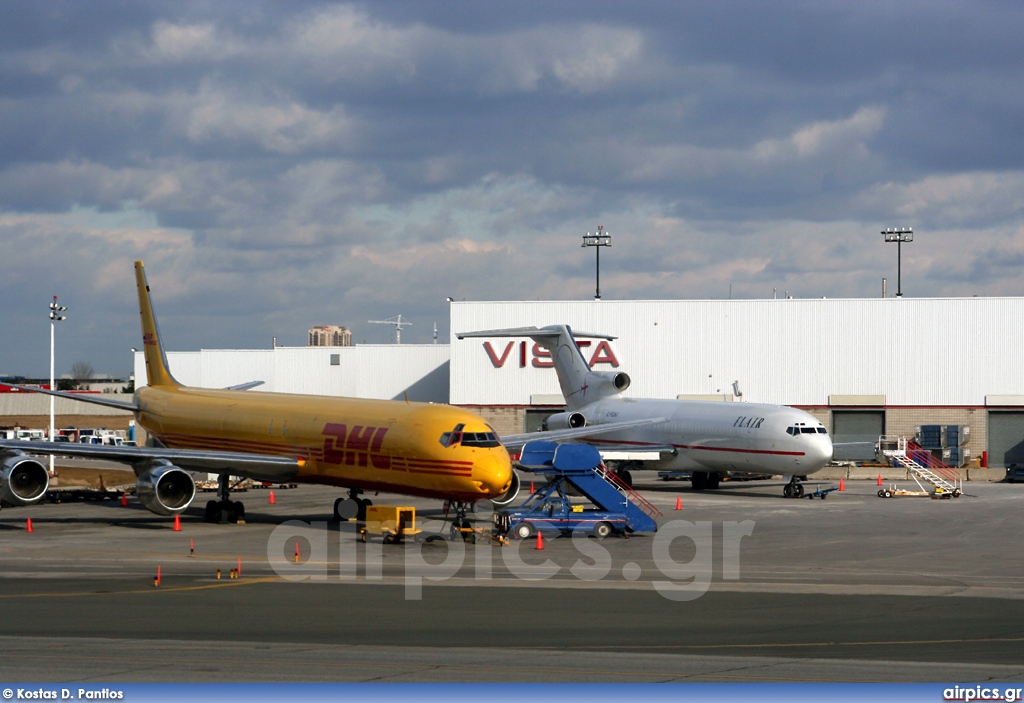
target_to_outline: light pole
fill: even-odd
[[[49,307],[50,311],[49,316],[51,322],[50,347],[50,391],[55,390],[54,385],[54,354],[55,322],[65,320],[66,316],[59,314],[66,311],[66,307],[58,305],[58,297],[55,295],[52,302]],[[53,442],[55,438],[55,425],[54,396],[50,394],[50,422],[49,441]],[[49,472],[51,476],[54,474],[54,455],[50,453],[49,462]]]
[[[903,242],[913,242],[913,231],[911,226],[905,228],[887,228],[881,232],[884,236],[886,242],[896,242],[898,250],[898,288],[897,297],[902,297],[901,286],[901,246]]]
[[[588,232],[583,237],[582,247],[595,247],[596,255],[596,286],[595,299],[600,300],[600,247],[611,247],[611,241],[610,234],[603,231],[603,226],[599,226],[596,233],[592,234]]]

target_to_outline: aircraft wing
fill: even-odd
[[[143,464],[164,460],[185,470],[216,473],[225,473],[257,480],[278,481],[291,480],[305,463],[306,459],[234,452],[182,449],[173,449],[161,447],[123,447],[103,445],[90,445],[67,442],[0,440],[0,452],[7,450],[17,450],[28,454],[66,456],[78,458],[109,461],[131,465]]]
[[[230,386],[224,389],[227,390],[233,390],[242,391],[251,389],[259,386],[264,385],[265,382],[261,380],[257,380],[241,384]]]
[[[660,417],[595,425],[579,428],[545,431],[500,437],[500,441],[508,449],[521,449],[527,442],[539,440],[557,442],[582,439],[636,427],[660,424],[668,421],[668,418]]]
[[[3,384],[24,391],[39,393],[84,402],[136,412],[140,409],[135,402],[113,400],[95,395],[89,395],[44,389],[36,387],[6,383]]]

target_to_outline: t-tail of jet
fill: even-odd
[[[181,386],[170,373],[166,356],[161,343],[158,327],[150,296],[150,292],[142,261],[136,261],[135,265],[143,341],[143,346],[149,386]]]
[[[596,372],[592,370],[575,342],[575,338],[587,338],[613,340],[614,336],[594,333],[574,332],[566,325],[552,325],[541,328],[530,327],[473,332],[457,334],[457,338],[505,337],[528,337],[550,352],[555,367],[561,390],[566,402],[566,409],[572,411],[604,398],[620,394],[630,386],[630,377],[624,372]]]

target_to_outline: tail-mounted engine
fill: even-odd
[[[162,459],[138,476],[136,485],[137,495],[140,501],[147,509],[156,514],[166,516],[178,514],[184,511],[194,499],[196,492],[195,483],[190,473]]]
[[[628,374],[623,372],[604,371],[600,372],[592,372],[592,375],[601,378],[596,390],[598,397],[604,397],[620,393],[624,391],[630,386],[631,380]]]
[[[576,429],[585,427],[588,424],[585,416],[579,412],[564,412],[549,416],[544,422],[543,429],[548,430]]]
[[[19,451],[13,451],[0,456],[4,457],[0,467],[0,501],[12,506],[22,506],[34,504],[43,498],[49,486],[49,473],[45,466],[37,460],[26,455]]]

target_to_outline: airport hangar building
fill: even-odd
[[[955,427],[956,437],[941,432],[947,464],[974,465],[985,455],[991,468],[1024,461],[1024,298],[846,299],[453,302],[449,329],[458,332],[567,323],[578,331],[615,335],[615,341],[581,340],[583,353],[597,370],[624,370],[633,380],[624,397],[680,398],[782,404],[807,410],[827,426],[836,442],[873,441],[881,434],[914,437],[921,426]],[[183,384],[222,387],[259,379],[266,384],[255,390],[443,402],[474,409],[488,419],[500,434],[533,431],[563,403],[553,368],[543,350],[527,339],[454,339],[447,345],[380,345],[168,352],[170,369]],[[868,445],[836,449],[837,459],[872,459],[873,451]],[[135,354],[135,379],[146,379],[142,353]]]

